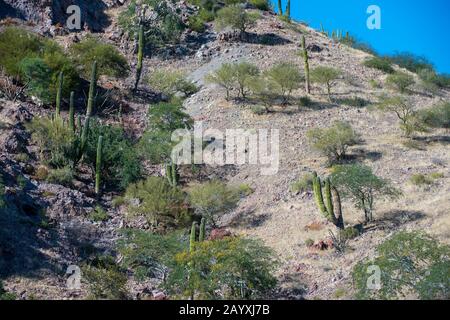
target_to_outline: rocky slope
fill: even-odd
[[[351,297],[351,269],[358,260],[374,254],[374,248],[393,232],[402,229],[425,230],[446,243],[450,243],[450,184],[448,134],[439,130],[420,136],[424,148],[420,150],[407,148],[402,144],[396,118],[392,115],[379,113],[338,103],[330,104],[320,87],[313,87],[314,106],[284,109],[275,106],[276,112],[263,115],[255,115],[249,106],[225,100],[225,93],[216,86],[205,82],[204,77],[225,62],[250,61],[264,70],[279,62],[291,61],[303,69],[303,60],[298,56],[300,36],[306,35],[309,47],[314,49],[310,58],[311,67],[322,65],[340,68],[345,74],[334,90],[338,99],[359,97],[371,102],[388,89],[373,89],[368,80],[384,81],[386,75],[379,71],[365,67],[362,63],[368,54],[340,44],[304,25],[298,24],[287,25],[271,13],[265,13],[250,32],[254,41],[242,42],[230,40],[210,28],[200,43],[180,44],[176,57],[155,57],[144,61],[144,75],[158,68],[183,69],[202,89],[184,102],[186,109],[196,121],[203,121],[203,129],[280,129],[280,167],[277,175],[263,176],[258,166],[247,165],[235,166],[230,170],[218,167],[210,169],[209,178],[217,176],[234,183],[246,183],[255,191],[241,202],[238,208],[223,219],[222,224],[236,233],[260,238],[278,253],[282,262],[277,276],[280,280],[279,298],[334,298],[338,289],[344,293],[340,297]],[[80,261],[90,245],[103,252],[113,251],[118,229],[126,224],[123,211],[111,207],[112,194],[106,194],[102,200],[111,218],[108,222],[94,223],[85,218],[93,209],[95,201],[89,194],[59,186],[36,181],[27,171],[36,161],[20,161],[18,154],[35,152],[23,125],[30,118],[46,112],[31,102],[15,102],[0,100],[0,121],[7,124],[0,131],[1,165],[6,174],[7,198],[12,208],[4,220],[13,227],[6,236],[12,245],[0,253],[9,258],[7,266],[0,266],[7,275],[4,287],[17,293],[20,298],[79,298],[85,295],[84,290],[75,293],[67,291],[65,268]],[[373,169],[375,174],[391,180],[405,194],[400,200],[377,203],[376,221],[366,233],[350,242],[350,252],[340,256],[332,250],[321,251],[308,248],[305,243],[308,238],[317,241],[327,238],[330,227],[320,216],[310,192],[294,194],[288,189],[303,173],[315,171],[325,175],[329,170],[324,165],[325,159],[311,151],[306,138],[307,130],[316,127],[326,127],[335,120],[347,120],[361,135],[364,143],[350,149],[350,154]],[[57,40],[66,45],[92,30],[101,32],[102,37],[122,50],[134,68],[134,45],[126,41],[116,23],[117,14],[123,1],[96,1],[90,8],[97,13],[86,18],[87,30],[79,34],[56,34],[54,28],[63,16],[59,8],[65,1],[53,1],[53,6],[42,1],[38,11],[32,1],[4,1],[18,16],[35,21],[37,31],[55,35]],[[146,105],[153,101],[150,93],[139,102],[124,100],[127,110],[123,117],[126,128],[138,136],[145,126]],[[442,91],[433,96],[424,94],[418,86],[411,98],[420,109],[441,101],[450,101],[450,92]],[[412,174],[441,172],[445,176],[430,187],[419,188],[408,183]],[[361,213],[346,201],[344,207],[348,224],[362,223]],[[35,223],[41,208],[46,208],[50,229]],[[151,284],[138,286],[130,282],[130,289],[136,295],[154,290]],[[133,81],[132,76],[116,86],[121,89],[129,87]],[[15,177],[24,173],[24,186],[18,186]],[[292,93],[296,98],[305,95],[304,89]],[[98,18],[97,5],[104,16]],[[160,174],[159,168],[153,168],[153,173]],[[22,222],[23,218],[30,222],[25,226]],[[317,228],[307,228],[314,223]]]

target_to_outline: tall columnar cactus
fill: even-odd
[[[69,127],[71,131],[75,133],[75,123],[74,104],[74,93],[73,90],[70,94],[69,107]]]
[[[56,116],[55,118],[60,116],[61,103],[62,95],[62,90],[64,78],[63,72],[62,71],[59,73],[57,90],[56,97],[56,110],[55,114]]]
[[[205,240],[206,230],[206,219],[203,217],[201,220],[199,234],[199,242],[203,242]]]
[[[282,4],[282,0],[278,0],[278,12],[281,17],[283,14]]]
[[[134,91],[136,91],[138,87],[139,81],[140,81],[143,67],[144,44],[144,28],[142,24],[141,24],[138,37],[139,37],[138,42],[138,51],[136,72],[136,76],[134,88]]]
[[[196,236],[196,232],[197,222],[193,222],[192,224],[190,236],[190,247],[189,245],[190,252],[193,252],[195,248]]]
[[[324,216],[331,222],[341,229],[345,228],[343,219],[341,206],[341,202],[338,190],[332,186],[330,179],[326,179],[325,182],[324,191],[322,188],[322,184],[321,180],[317,175],[317,173],[313,173],[313,189],[316,203],[319,209]]]
[[[305,89],[308,94],[310,94],[310,74],[309,59],[308,52],[306,47],[306,43],[305,36],[302,36],[302,49],[304,61],[305,79]]]
[[[290,21],[291,19],[291,1],[289,0],[287,2],[286,11],[285,15],[287,20]]]
[[[88,98],[88,102],[85,121],[81,134],[80,155],[80,159],[84,154],[86,149],[89,130],[90,120],[95,102],[96,87],[97,75],[97,64],[96,60],[93,64],[91,74],[91,79]]]
[[[103,146],[103,136],[99,136],[98,141],[97,147],[96,166],[95,186],[95,192],[98,197],[100,195],[101,173],[102,164]]]
[[[178,166],[173,162],[169,163],[171,164],[166,164],[166,177],[168,180],[169,184],[173,187],[177,186],[178,184],[179,179]]]

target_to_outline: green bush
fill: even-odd
[[[267,0],[250,0],[249,3],[259,10],[268,11],[270,10],[271,6],[270,2]]]
[[[201,215],[206,218],[208,223],[212,223],[215,227],[217,222],[221,215],[224,214],[236,207],[241,195],[238,188],[228,186],[224,183],[218,180],[214,180],[207,183],[195,185],[188,190],[188,197],[191,207],[194,208],[196,213]]]
[[[129,71],[129,66],[126,59],[113,45],[105,44],[98,39],[92,36],[89,36],[79,42],[73,44],[70,48],[71,55],[81,73],[85,79],[89,79],[91,74],[92,65],[96,60],[98,67],[98,76],[105,75],[119,78],[123,78],[127,76]]]
[[[126,136],[122,127],[114,125],[104,125],[95,119],[91,119],[90,124],[90,128],[87,143],[85,157],[85,161],[91,168],[93,173],[95,172],[98,140],[99,136],[103,136],[102,160],[103,164],[101,169],[102,181],[105,181],[108,185],[117,187],[124,190],[130,183],[135,182],[141,178],[142,168],[141,161],[139,157],[138,149]]]
[[[218,30],[223,30],[228,27],[234,30],[238,30],[242,36],[246,33],[247,29],[255,25],[260,16],[256,13],[249,13],[244,10],[239,4],[228,6],[218,11],[216,21],[216,26]]]
[[[331,103],[332,98],[331,95],[331,88],[335,85],[335,81],[341,76],[341,70],[330,67],[326,67],[321,66],[314,68],[310,73],[311,80],[313,83],[317,83],[321,84],[326,85],[327,91],[328,96]]]
[[[395,71],[394,70],[389,59],[381,57],[372,57],[364,61],[365,66],[370,68],[377,69],[386,73],[392,73]]]
[[[0,279],[0,301],[3,300],[16,300],[17,298],[15,294],[7,292],[4,288],[3,285],[2,281]]]
[[[52,119],[44,117],[42,118],[34,117],[32,121],[26,125],[28,130],[31,134],[31,140],[40,148],[40,159],[43,163],[48,164],[56,168],[73,167],[78,159],[78,141],[72,130],[67,126],[61,118]]]
[[[415,174],[411,176],[410,181],[413,184],[418,186],[425,185],[429,185],[433,184],[433,179],[430,178],[422,174]]]
[[[168,230],[182,227],[190,224],[190,218],[185,201],[185,196],[181,190],[170,185],[167,180],[161,177],[149,177],[147,180],[132,184],[128,187],[125,194],[125,198],[128,204],[130,214],[144,216],[152,229],[157,232],[164,232]],[[132,200],[137,199],[138,203]]]
[[[372,171],[370,167],[359,164],[354,164],[350,165],[341,165],[333,167],[333,172],[331,176],[331,181],[334,186],[336,186],[343,198],[351,199],[357,208],[363,210],[365,217],[365,223],[373,221],[373,213],[375,200],[378,198],[382,198],[397,199],[401,194],[401,192],[392,186],[390,182],[375,175]]]
[[[335,121],[331,127],[324,129],[317,128],[309,130],[307,133],[307,137],[312,145],[312,147],[327,157],[330,164],[341,161],[345,158],[348,147],[357,144],[359,140],[359,137],[347,122]]]
[[[198,91],[198,88],[192,81],[188,80],[184,73],[179,71],[162,70],[158,70],[151,73],[151,74],[148,78],[148,82],[151,87],[155,90],[164,94],[169,97],[172,97],[178,93],[182,93],[186,96],[190,96]]]
[[[251,83],[257,80],[256,77],[258,77],[260,73],[258,67],[250,63],[246,62],[242,62],[233,65],[235,81],[239,94],[237,96],[246,99]]]
[[[400,93],[404,93],[408,90],[406,89],[415,83],[415,82],[414,78],[410,75],[403,72],[395,72],[387,77],[386,80],[386,85],[400,92]]]
[[[91,262],[82,267],[83,280],[87,282],[90,299],[122,300],[129,298],[126,286],[127,282],[127,277],[124,271],[117,265],[112,257],[108,256],[96,257],[92,262]]]
[[[369,103],[370,102],[364,99],[365,98],[357,97],[354,97],[350,98],[343,98],[338,100],[339,103],[344,105],[361,108],[367,106]]]
[[[0,32],[0,66],[5,72],[9,76],[16,78],[23,83],[28,83],[28,92],[38,97],[45,103],[52,103],[56,97],[57,81],[60,71],[64,72],[65,80],[63,86],[63,94],[68,95],[70,91],[75,89],[79,83],[79,78],[70,58],[57,43],[51,40],[43,38],[35,34],[16,27],[9,27]]]
[[[120,13],[118,19],[118,23],[121,28],[129,34],[130,38],[134,38],[139,31],[141,23],[144,27],[145,41],[146,45],[157,49],[165,47],[172,44],[178,43],[182,34],[186,27],[182,20],[181,11],[168,1],[152,0],[145,0],[141,1],[131,0],[127,8]],[[143,5],[148,7],[147,11],[151,10],[156,14],[152,15],[147,15],[142,18],[142,14],[141,10]]]
[[[313,174],[309,173],[307,173],[300,177],[299,180],[293,183],[290,188],[291,192],[295,193],[311,191],[312,190],[313,182]]]
[[[358,229],[353,227],[347,227],[347,228],[339,230],[339,236],[343,239],[347,240],[351,240],[354,239],[360,235],[360,233]]]
[[[450,246],[440,243],[436,240],[421,232],[407,232],[403,231],[396,234],[377,247],[377,255],[373,260],[366,259],[360,262],[354,267],[352,276],[357,299],[371,299],[394,300],[407,298],[411,299],[436,300],[448,300],[450,296]],[[375,290],[368,286],[374,274],[369,268],[376,265],[381,270],[379,287]]]
[[[313,105],[314,103],[310,97],[306,96],[302,96],[301,98],[300,96],[299,103],[299,107],[309,107]]]
[[[97,205],[92,212],[90,212],[88,217],[91,221],[96,222],[100,222],[105,221],[109,219],[109,215],[107,213],[101,206]]]
[[[226,90],[226,99],[228,100],[230,99],[230,95],[235,86],[235,69],[233,64],[223,63],[219,69],[207,75],[205,79],[207,83],[212,83],[216,84],[220,86]]]
[[[414,73],[418,73],[421,70],[425,69],[432,70],[434,69],[432,63],[430,62],[424,57],[417,56],[411,53],[401,53],[385,58],[393,63]]]
[[[435,105],[429,109],[421,110],[418,115],[418,116],[423,124],[431,128],[439,128],[450,129],[450,102],[444,102]]]
[[[166,286],[170,293],[179,298],[206,299],[262,299],[276,286],[276,279],[273,275],[277,264],[273,252],[258,241],[242,238],[226,238],[222,240],[196,242],[192,252],[185,251],[175,256],[175,264],[172,271],[169,275]]]
[[[274,90],[283,100],[283,104],[289,103],[289,99],[293,91],[300,88],[303,83],[303,77],[298,68],[295,64],[291,63],[284,62],[275,65],[269,70],[265,74],[268,80],[272,82]]]
[[[74,170],[70,167],[68,166],[66,167],[54,169],[49,170],[48,176],[47,177],[47,181],[51,183],[60,184],[68,187],[72,186],[72,182],[74,178],[73,171]]]

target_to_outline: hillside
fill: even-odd
[[[359,261],[374,257],[377,246],[399,231],[425,231],[443,244],[450,244],[450,155],[448,127],[416,132],[411,139],[404,136],[395,113],[382,112],[373,107],[383,94],[393,96],[398,94],[385,83],[390,74],[363,64],[372,54],[351,47],[301,23],[284,21],[271,11],[261,11],[248,6],[247,13],[260,13],[260,18],[247,31],[245,40],[228,31],[216,32],[216,22],[208,23],[204,32],[185,31],[179,43],[144,55],[141,83],[137,92],[133,92],[138,43],[120,29],[118,18],[130,1],[97,1],[102,8],[106,24],[70,34],[58,27],[13,20],[7,23],[41,33],[53,39],[66,49],[95,31],[95,36],[112,45],[126,58],[131,70],[126,78],[99,76],[98,87],[115,100],[105,109],[97,108],[101,123],[121,125],[130,141],[138,141],[150,125],[148,107],[168,98],[148,84],[147,78],[157,72],[182,71],[199,89],[183,100],[184,111],[197,123],[202,122],[203,130],[212,129],[279,130],[279,166],[276,174],[262,175],[260,165],[201,166],[196,170],[186,166],[180,169],[180,188],[187,190],[198,183],[218,179],[230,185],[250,187],[251,191],[219,219],[218,226],[234,235],[260,240],[274,251],[279,261],[275,274],[278,283],[268,297],[280,299],[353,299],[352,270]],[[70,183],[65,185],[40,179],[36,169],[41,167],[40,150],[32,138],[27,125],[31,119],[54,114],[54,103],[41,104],[26,93],[14,101],[5,94],[0,97],[0,159],[5,190],[6,209],[0,218],[0,274],[5,289],[21,299],[81,299],[89,296],[88,285],[84,282],[80,290],[68,290],[66,270],[68,265],[81,265],[92,257],[92,253],[109,254],[119,263],[125,258],[116,248],[124,228],[150,229],[142,217],[130,218],[131,208],[113,201],[125,192],[107,185],[100,197],[96,196],[89,166],[81,164]],[[343,164],[360,163],[369,166],[375,175],[390,182],[402,195],[396,199],[376,199],[373,222],[365,223],[363,213],[346,197],[342,202],[345,224],[364,230],[357,238],[349,240],[344,255],[331,248],[322,250],[322,245],[330,242],[329,230],[336,232],[336,227],[319,213],[312,190],[291,191],[291,186],[305,174],[317,172],[322,178],[332,173],[326,157],[312,148],[308,135],[309,129],[330,127],[336,121],[347,121],[359,136],[359,141],[348,148]],[[255,112],[263,104],[251,95],[246,99],[227,99],[224,88],[205,79],[225,63],[251,62],[263,73],[281,62],[291,63],[304,73],[304,58],[300,55],[302,35],[306,38],[310,69],[322,66],[340,69],[330,102],[324,86],[313,82],[309,96],[305,91],[303,83],[292,91],[289,103],[285,104],[279,99],[273,100],[270,112]],[[450,101],[449,87],[430,92],[423,88],[420,76],[393,64],[394,69],[412,77],[415,82],[407,89],[409,102],[417,112]],[[128,265],[126,286],[131,297],[156,299],[170,295],[160,286],[161,280],[157,275],[139,283]],[[143,167],[142,178],[165,175],[166,167],[149,159],[141,160]],[[427,177],[433,174],[440,177],[429,183],[418,185],[410,181],[419,174]],[[84,115],[87,98],[78,98],[75,112]],[[182,2],[183,15],[191,15],[198,8]],[[96,221],[91,217],[94,210],[107,213],[107,219]],[[61,115],[68,118],[68,99],[64,98]],[[87,97],[88,83],[80,90]],[[218,229],[208,225],[208,233]],[[5,23],[0,25],[0,32],[7,27]],[[310,97],[305,104],[300,97]],[[184,228],[186,238],[190,228]]]

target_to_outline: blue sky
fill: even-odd
[[[292,0],[291,14],[297,20],[304,21],[314,28],[319,29],[321,22],[326,30],[338,29],[348,31],[359,39],[370,44],[381,54],[390,54],[407,51],[425,57],[431,61],[440,73],[450,73],[450,0],[444,0],[305,0]],[[381,10],[381,30],[369,30],[365,24],[369,16],[366,12],[369,5],[378,5]],[[278,2],[273,0],[275,9]],[[284,7],[287,1],[283,0]]]

